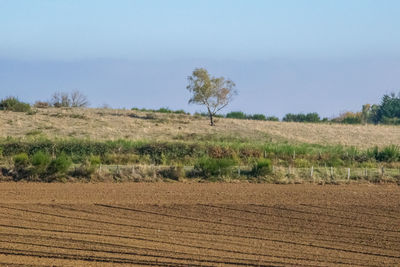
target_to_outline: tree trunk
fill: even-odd
[[[215,124],[214,125],[213,113],[211,111],[209,107],[207,107],[208,112],[210,121],[210,126],[214,126]]]
[[[213,115],[210,111],[209,114],[210,122],[210,126],[215,126],[214,122]]]

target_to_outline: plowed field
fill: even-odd
[[[136,183],[112,184],[60,184],[0,183],[0,264],[11,266],[99,266],[106,265],[199,266],[400,266],[400,187],[392,185],[352,185],[330,186],[305,185],[232,184]]]

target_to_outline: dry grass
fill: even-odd
[[[126,138],[136,140],[142,139],[157,140],[189,140],[230,139],[234,138],[260,142],[269,141],[286,141],[300,143],[335,144],[364,148],[374,146],[383,146],[400,143],[400,127],[393,126],[318,124],[254,121],[227,119],[217,119],[217,127],[209,127],[207,118],[176,114],[166,114],[123,110],[101,109],[60,109],[50,108],[48,109],[38,109],[36,114],[30,115],[23,113],[19,113],[0,111],[0,137],[24,137],[43,135],[49,138],[61,138],[65,137],[86,138],[98,140]]]

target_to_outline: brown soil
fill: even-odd
[[[131,183],[117,184],[58,184],[0,183],[0,265],[19,266],[92,266],[96,265],[207,266],[394,266],[400,265],[400,187],[392,185],[344,185],[336,186],[298,185],[240,184]]]

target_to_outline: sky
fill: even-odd
[[[400,17],[400,1],[394,0],[195,0],[83,0],[0,0],[0,98],[12,95],[32,103],[38,100],[48,100],[54,92],[79,90],[88,96],[92,107],[107,105],[120,108],[143,107],[150,108],[169,107],[173,109],[184,109],[191,112],[204,110],[201,106],[189,105],[190,93],[186,90],[187,78],[195,68],[206,67],[212,75],[230,78],[235,82],[239,93],[234,100],[223,112],[240,110],[249,113],[259,113],[282,117],[285,113],[318,112],[322,116],[331,117],[345,111],[358,111],[364,103],[378,103],[383,94],[400,90]]]

